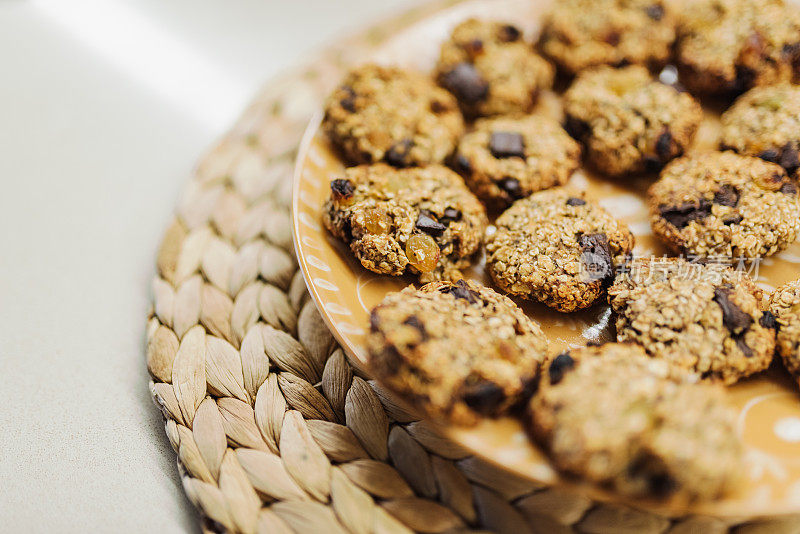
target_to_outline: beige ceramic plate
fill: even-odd
[[[329,180],[342,174],[343,165],[319,129],[319,116],[310,126],[300,150],[295,174],[293,214],[295,244],[300,267],[316,304],[341,345],[358,362],[364,363],[363,342],[369,311],[387,292],[401,289],[412,281],[376,275],[362,268],[343,245],[329,236],[321,224],[321,206],[329,193]],[[747,447],[748,486],[741,494],[722,502],[696,504],[691,510],[671,508],[657,503],[634,503],[667,514],[699,513],[720,516],[752,517],[800,512],[800,396],[797,387],[777,368],[728,389],[731,403],[739,409],[739,431]],[[533,35],[538,32],[537,22],[548,3],[525,0],[482,0],[461,3],[441,10],[395,34],[371,60],[427,70],[433,67],[439,44],[453,25],[471,14],[513,21]],[[506,418],[485,422],[474,428],[443,427],[446,434],[478,455],[519,474],[546,484],[569,484],[597,499],[622,501],[598,488],[586,487],[559,477],[538,448],[531,444],[518,421]],[[637,236],[637,254],[665,254],[651,234],[641,196],[653,177],[618,183],[581,171],[572,176],[571,185],[589,190],[618,217],[627,222]],[[610,337],[611,311],[604,303],[581,313],[561,314],[535,304],[521,303],[526,312],[538,320],[553,344],[565,347]],[[760,265],[758,283],[768,290],[798,276],[800,246],[796,245]],[[698,148],[715,146],[718,128],[716,116],[710,112],[698,136]],[[558,106],[554,95],[546,95],[539,111],[558,117]],[[488,284],[480,264],[467,274]]]

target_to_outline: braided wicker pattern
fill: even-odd
[[[292,253],[289,207],[294,151],[307,121],[321,98],[338,78],[343,64],[380,40],[388,25],[342,43],[304,70],[275,83],[259,97],[229,134],[199,163],[162,242],[157,259],[157,274],[152,283],[153,305],[147,328],[147,362],[152,396],[162,412],[186,493],[201,513],[203,531],[255,533],[375,533],[436,532],[477,529],[519,533],[658,533],[727,532],[733,525],[709,518],[668,519],[628,508],[599,504],[557,488],[546,488],[496,469],[434,433],[430,426],[396,404],[339,349],[307,294]],[[740,525],[735,532],[800,532],[798,517]]]

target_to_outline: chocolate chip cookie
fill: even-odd
[[[795,240],[800,230],[800,206],[796,184],[779,165],[728,151],[697,154],[675,160],[663,170],[660,179],[647,191],[651,225],[655,234],[676,252],[705,257],[720,256],[730,259],[742,258],[752,259],[770,255],[780,251]]]
[[[504,209],[514,201],[527,196],[534,192],[564,184],[580,163],[581,148],[556,121],[542,116],[532,115],[518,118],[505,118],[483,119],[476,122],[474,130],[464,136],[460,142],[454,161],[454,167],[461,174],[472,191],[492,209]]]
[[[421,281],[426,282],[458,275],[457,270],[469,265],[473,256],[480,248],[481,237],[487,225],[487,219],[484,207],[465,186],[461,178],[452,170],[440,165],[399,169],[380,163],[349,168],[343,177],[330,181],[331,196],[323,208],[323,222],[330,232],[347,244],[364,267],[376,273],[398,276],[408,272],[417,275]]]
[[[537,323],[528,317],[509,299],[477,283],[461,279],[456,282],[435,282],[417,290],[411,286],[398,293],[390,293],[371,313],[367,349],[370,368],[377,378],[424,410],[430,416],[446,418],[457,424],[474,424],[482,417],[495,417],[526,401],[536,387],[540,365],[547,351],[547,341]]]
[[[442,45],[436,73],[439,83],[455,95],[465,115],[469,117],[504,114],[523,113],[529,111],[535,102],[540,91],[552,87],[554,70],[550,64],[536,53],[524,39],[521,31],[511,24],[473,19],[469,19],[456,26],[449,39]]]
[[[700,264],[677,258],[636,258],[622,271],[608,290],[609,300],[616,315],[617,340],[639,343],[653,358],[663,359],[700,374],[701,377],[730,384],[767,368],[771,361],[775,346],[775,332],[762,324],[761,292],[746,273],[721,264]]]
[[[800,87],[786,84],[780,85],[754,88],[739,98],[731,108],[722,115],[722,136],[721,145],[723,149],[731,149],[742,154],[751,155],[780,165],[785,168],[788,174],[800,180],[800,158],[798,150],[800,146]]]
[[[772,295],[769,302],[769,309],[761,320],[762,325],[768,328],[775,328],[777,332],[777,351],[780,355],[785,366],[800,384],[800,280],[796,280],[779,287]]]
[[[639,64],[655,67],[664,65],[670,57],[670,48],[675,38],[675,17],[669,2],[662,0],[560,0],[545,18],[540,42],[543,53],[567,73],[573,74],[585,68],[600,65],[623,66],[629,64]]]
[[[567,129],[586,146],[589,161],[601,172],[613,176],[646,171],[656,171],[673,158],[682,155],[692,141],[703,116],[702,108],[689,94],[654,80],[646,68],[639,66],[630,66],[620,69],[601,67],[581,72],[563,97]]]
[[[530,428],[535,438],[546,448],[558,469],[630,496],[666,499],[676,502],[718,498],[736,488],[742,471],[743,447],[736,433],[735,414],[726,403],[721,389],[715,385],[693,383],[692,375],[663,361],[648,359],[641,348],[633,344],[609,343],[601,346],[578,348],[559,355],[546,365],[539,391],[530,402]]]
[[[550,307],[563,312],[569,312],[589,306],[600,297],[608,283],[614,278],[616,266],[620,265],[633,248],[634,237],[625,224],[617,220],[604,209],[587,198],[584,193],[565,188],[556,188],[539,192],[516,202],[496,220],[496,232],[488,234],[485,240],[488,270],[497,286],[506,293],[541,302]]]
[[[454,97],[421,74],[397,68],[367,64],[352,70],[326,101],[323,128],[333,143],[351,164],[383,162],[399,167],[442,162],[451,154],[464,128],[463,120]]]
[[[782,0],[700,0],[695,2],[687,2],[678,25],[676,48],[677,61],[681,71],[681,80],[693,91],[712,93],[742,92],[752,87],[779,83],[800,81],[800,12],[795,5],[788,5]]]

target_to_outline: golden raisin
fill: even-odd
[[[440,255],[439,247],[431,236],[423,234],[414,234],[408,240],[406,246],[406,254],[411,265],[421,272],[425,273],[433,271],[437,266]]]
[[[772,111],[778,111],[782,106],[784,99],[783,95],[779,94],[775,94],[773,95],[769,95],[757,102],[756,106],[766,108]]]
[[[637,71],[629,71],[621,70],[613,77],[608,80],[608,87],[611,92],[618,96],[622,96],[632,91],[637,90],[643,86],[643,81]]]
[[[364,226],[367,231],[373,234],[388,234],[390,230],[392,221],[388,213],[383,208],[374,208],[364,212]]]

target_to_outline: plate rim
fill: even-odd
[[[550,480],[535,477],[529,472],[509,466],[492,456],[486,455],[482,449],[471,446],[468,441],[459,438],[461,429],[424,417],[425,421],[435,426],[439,431],[478,458],[514,475],[538,484],[545,484],[549,487],[573,490],[586,497],[602,503],[623,505],[670,517],[679,517],[691,515],[702,515],[723,519],[736,519],[744,517],[751,519],[787,516],[800,513],[800,509],[792,507],[789,503],[777,506],[771,503],[766,511],[749,514],[737,513],[734,505],[741,504],[740,500],[724,499],[698,502],[680,506],[673,502],[629,497],[589,482],[576,479],[557,470],[548,459],[548,465],[555,474],[555,478]],[[362,349],[337,327],[325,307],[318,286],[313,282],[305,252],[301,246],[300,219],[300,191],[309,151],[316,137],[321,133],[324,115],[323,106],[319,105],[306,126],[296,152],[292,175],[291,217],[293,249],[303,280],[324,323],[342,349],[361,371],[368,371],[369,367]],[[431,2],[432,11],[388,35],[384,44],[405,30],[441,14],[449,8],[470,3],[481,4],[492,0],[456,0],[447,2]],[[369,376],[384,388],[395,393],[382,380]],[[401,395],[398,400],[402,406],[411,407]],[[368,61],[369,56],[357,61],[353,65]],[[540,446],[534,443],[535,448],[542,450]]]

